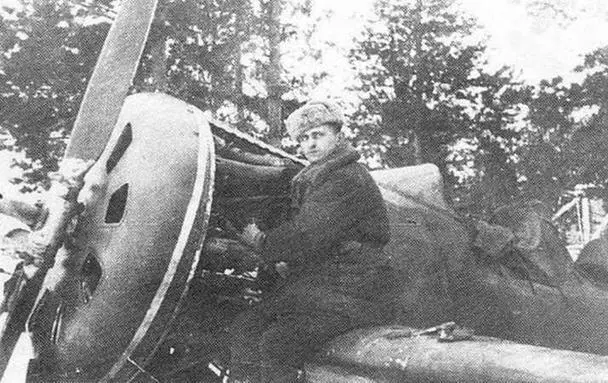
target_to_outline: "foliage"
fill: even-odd
[[[0,26],[0,50],[4,53],[0,67],[0,126],[7,128],[15,139],[16,146],[23,149],[32,162],[25,162],[20,165],[26,168],[25,177],[28,182],[44,182],[48,171],[56,169],[58,159],[62,154],[65,147],[65,138],[69,133],[83,95],[86,83],[103,43],[109,24],[101,18],[97,8],[75,6],[67,1],[41,0],[30,0],[23,3],[23,8],[19,10],[5,9],[10,14]],[[97,21],[85,27],[85,21]]]
[[[496,184],[486,177],[495,178],[500,168],[501,194],[493,194],[503,202],[513,194],[517,187],[515,172],[509,161],[509,152],[517,138],[517,132],[506,128],[516,114],[520,100],[517,84],[512,83],[511,73],[505,68],[493,74],[483,73],[485,47],[482,42],[472,42],[470,37],[475,27],[474,21],[456,12],[452,1],[438,0],[427,2],[401,1],[378,1],[375,6],[379,21],[367,30],[366,36],[351,53],[353,63],[359,66],[361,73],[359,90],[362,98],[361,106],[354,117],[356,124],[355,133],[361,146],[368,149],[368,154],[379,156],[383,164],[393,167],[431,162],[439,166],[449,186],[456,187],[457,180],[447,168],[457,169],[463,166],[456,161],[455,148],[459,143],[468,142],[478,153],[468,153],[477,168],[477,183]],[[470,183],[459,185],[470,191]]]
[[[268,134],[266,123],[269,119],[267,102],[272,91],[278,91],[280,95],[286,91],[286,84],[293,81],[279,64],[270,65],[269,58],[273,49],[280,51],[281,47],[276,45],[294,39],[305,31],[293,31],[284,14],[272,14],[273,5],[284,5],[283,0],[259,1],[225,0],[218,1],[200,0],[193,1],[165,0],[161,4],[149,38],[137,81],[137,90],[160,91],[173,95],[205,110],[212,111],[215,117],[233,123],[241,129],[263,138]],[[293,2],[285,11],[288,15],[287,19],[305,16],[308,12],[306,3]],[[276,32],[270,26],[278,23],[280,29],[279,41],[269,35]],[[288,100],[282,108],[287,108],[286,115],[296,106]],[[276,84],[268,84],[270,76]]]
[[[554,206],[564,192],[573,190],[576,185],[588,185],[591,195],[603,198],[608,197],[606,186],[608,179],[608,160],[604,154],[608,147],[608,104],[605,99],[608,92],[608,56],[605,48],[597,50],[586,56],[584,64],[576,70],[586,75],[581,84],[567,84],[560,77],[549,81],[543,81],[531,96],[529,117],[531,125],[528,134],[526,147],[522,149],[522,158],[521,171],[527,180],[524,191],[527,196],[543,200]]]
[[[234,100],[238,96],[236,80],[242,46],[252,33],[252,26],[256,25],[249,2],[234,0],[212,1],[194,1],[166,0],[161,2],[148,42],[137,83],[139,88],[145,90],[156,90],[171,94],[205,109],[218,109],[224,100]],[[154,72],[154,65],[163,67],[160,71]],[[160,51],[153,50],[156,46],[160,46]]]
[[[24,150],[29,160],[19,164],[26,170],[24,178],[27,183],[47,185],[47,173],[55,169],[63,152],[83,95],[115,12],[112,1],[69,0],[22,0],[19,9],[4,8],[1,15],[5,20],[0,26],[0,125],[16,137],[15,148]],[[211,0],[161,0],[134,84],[131,92],[160,91],[171,94],[213,114],[216,118],[228,120],[242,129],[263,137],[266,128],[268,91],[265,82],[269,55],[268,33],[270,1]],[[307,3],[295,3],[286,8],[291,20],[307,13]],[[293,40],[306,31],[295,31],[285,24],[279,37],[284,41]],[[297,107],[298,102],[287,100],[283,102],[287,114]],[[289,83],[289,75],[282,71],[277,77]]]
[[[478,92],[476,100],[477,112],[470,115],[469,128],[467,133],[477,144],[473,156],[473,166],[476,174],[463,184],[456,184],[459,200],[471,206],[471,210],[477,213],[487,213],[518,198],[520,185],[516,153],[522,142],[522,135],[525,131],[521,120],[526,108],[524,104],[528,94],[528,88],[520,84],[514,83],[510,71],[503,67],[501,71],[491,74],[481,72],[477,78],[471,80],[471,87]]]
[[[579,84],[570,84],[559,78],[543,81],[535,87],[516,83],[508,67],[491,73],[485,69],[485,43],[478,36],[475,21],[458,12],[454,0],[378,0],[375,5],[376,14],[348,56],[357,75],[356,90],[361,102],[352,116],[352,137],[372,165],[394,167],[429,162],[439,165],[453,200],[468,206],[469,211],[483,213],[519,197],[536,198],[554,207],[565,191],[586,183],[598,197],[605,197],[608,168],[604,154],[608,140],[608,56],[606,48],[590,53],[578,70],[585,79]],[[313,88],[327,78],[326,54],[338,51],[317,31],[331,17],[314,12],[310,0],[161,0],[132,91],[161,91],[173,95],[264,139],[268,135],[269,95],[280,95],[283,118],[309,97]],[[25,151],[28,159],[20,162],[26,183],[45,184],[47,172],[54,170],[63,151],[87,83],[113,16],[113,0],[22,0],[20,9],[2,8],[0,30],[0,127],[11,132],[10,149]],[[531,2],[531,12],[553,12],[555,7],[543,1]],[[272,50],[281,54],[281,63],[270,65],[269,55]],[[283,8],[281,15],[271,13],[272,5]],[[280,25],[280,40],[276,38],[276,25]]]

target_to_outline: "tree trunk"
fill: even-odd
[[[416,76],[416,80],[420,80],[420,74],[422,71],[422,42],[423,38],[422,29],[422,13],[423,5],[422,0],[417,0],[417,17],[414,31],[415,49],[415,54],[414,58],[415,62],[414,69],[415,67],[414,74]],[[424,125],[423,122],[424,104],[422,98],[418,103],[418,113],[417,113],[411,141],[413,146],[414,157],[415,165],[422,164],[424,161],[418,132],[420,132]]]
[[[268,95],[267,98],[267,121],[269,125],[269,133],[268,137],[270,145],[280,147],[282,134],[282,115],[281,111],[282,107],[281,97],[282,93],[281,78],[280,48],[281,36],[280,13],[281,15],[281,0],[270,0],[268,7],[268,33],[269,55],[269,64],[266,76],[266,82]]]
[[[149,55],[150,53],[150,71],[151,81],[144,84],[144,89],[151,92],[155,91],[164,92],[168,90],[167,65],[166,40],[167,31],[165,25],[164,26],[166,8],[162,7],[157,11],[154,23],[152,24],[148,39],[148,43],[150,46]]]
[[[245,124],[245,112],[243,102],[243,84],[245,80],[245,75],[243,65],[241,64],[243,43],[245,40],[244,31],[240,31],[238,37],[239,45],[235,53],[234,61],[235,73],[235,92],[232,101],[235,105],[237,109],[237,127],[243,131]],[[237,27],[243,27],[248,21],[244,17],[243,11],[240,10],[236,13]]]
[[[409,141],[410,142],[413,149],[414,165],[419,165],[423,163],[423,157],[420,142],[419,136],[418,135],[416,129],[415,129],[410,132],[410,136]]]
[[[154,45],[151,50],[152,72],[153,83],[152,86],[156,91],[166,91],[168,85],[166,73],[166,67],[165,38],[158,37],[160,38],[154,43]]]

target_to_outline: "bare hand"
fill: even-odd
[[[261,248],[264,237],[264,233],[259,229],[255,223],[251,223],[244,227],[242,233],[240,233],[239,238],[243,243],[255,249]]]

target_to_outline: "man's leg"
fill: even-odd
[[[386,322],[386,317],[378,305],[366,300],[357,298],[318,284],[292,285],[281,294],[267,300],[259,308],[258,315],[264,314],[264,326],[255,328],[257,332],[255,339],[241,340],[250,344],[255,344],[259,353],[259,359],[264,371],[263,382],[295,382],[301,379],[301,371],[305,361],[313,356],[330,340],[353,329]]]
[[[284,315],[279,317],[268,326],[267,330],[263,333],[259,347],[264,370],[263,382],[282,383],[304,381],[303,366],[305,361],[311,358],[316,353],[330,340],[361,325],[357,320],[332,312],[311,312],[307,313]]]

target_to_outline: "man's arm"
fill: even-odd
[[[322,257],[326,257],[333,246],[348,237],[348,233],[354,229],[358,222],[358,218],[365,214],[366,201],[370,198],[367,188],[361,186],[361,180],[355,176],[348,176],[330,180],[311,192],[306,198],[298,213],[293,219],[266,233],[266,237],[261,247],[262,257],[269,262],[285,261],[287,262],[299,260],[304,252]]]

